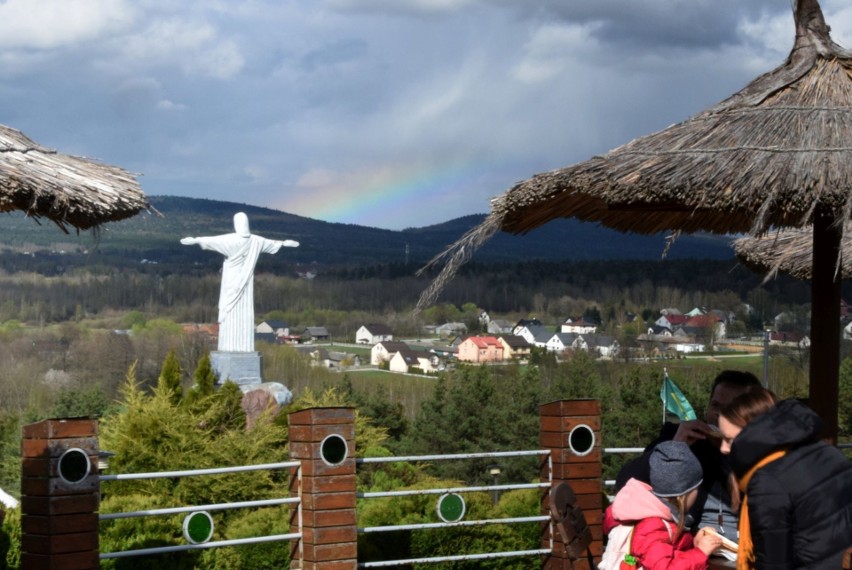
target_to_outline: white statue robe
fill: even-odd
[[[233,233],[208,237],[198,237],[197,241],[201,248],[218,252],[226,256],[222,271],[218,318],[219,325],[218,350],[226,352],[254,352],[254,319],[253,278],[255,265],[261,253],[276,253],[283,243],[254,235],[244,237]]]

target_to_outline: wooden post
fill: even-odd
[[[22,459],[21,507],[22,511],[22,570],[86,570],[99,568],[98,510],[99,506],[98,453],[98,425],[96,420],[84,419],[57,420],[52,419],[24,426],[21,449]]]
[[[551,450],[553,483],[566,482],[572,487],[592,533],[593,540],[590,548],[597,564],[603,551],[602,528],[602,459],[600,402],[596,400],[562,400],[540,406],[540,442],[543,448]],[[567,554],[559,533],[555,533],[552,555],[544,558],[542,567],[548,570],[593,570],[585,559],[576,560],[572,563]],[[550,525],[546,523],[542,537],[542,548],[550,547]],[[542,513],[550,515],[545,496]],[[542,480],[547,481],[546,464],[542,472]]]
[[[301,496],[301,508],[291,507],[291,532],[298,532],[300,517],[302,538],[291,543],[291,568],[305,570],[353,570],[357,568],[356,487],[354,408],[308,408],[288,415],[290,459],[301,461],[301,475],[294,469],[291,473],[291,496]]]
[[[841,275],[836,270],[840,253],[842,232],[832,212],[819,210],[814,217],[811,320],[810,337],[809,395],[808,404],[823,420],[823,429],[821,437],[832,444],[837,442],[838,422],[839,379],[841,326],[840,321]]]

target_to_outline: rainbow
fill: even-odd
[[[452,214],[460,211],[466,194],[483,186],[486,178],[490,179],[498,169],[490,169],[482,164],[459,164],[440,169],[418,168],[384,168],[372,171],[362,171],[310,184],[301,184],[287,197],[278,201],[276,207],[284,211],[330,222],[348,223],[395,229],[414,225],[419,226],[442,221],[461,214]],[[403,220],[419,219],[417,214],[401,214],[407,209],[430,213],[419,217],[425,220],[423,224],[404,223]],[[485,200],[476,210],[482,212],[489,210],[489,204]],[[491,195],[497,195],[504,188],[495,188]],[[450,212],[448,217],[441,212]]]

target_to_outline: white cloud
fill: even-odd
[[[568,64],[581,57],[590,49],[590,44],[597,45],[590,32],[590,26],[547,24],[538,29],[524,47],[523,59],[515,67],[512,74],[520,81],[531,83],[537,83],[551,79],[563,72]]]
[[[182,111],[188,108],[187,106],[182,104],[176,103],[168,99],[163,99],[158,101],[156,105],[158,109],[166,111]]]
[[[118,33],[133,21],[134,11],[130,2],[123,0],[7,0],[0,4],[0,49],[53,49],[64,48]]]
[[[477,3],[477,0],[328,0],[328,5],[335,9],[356,12],[377,12],[393,14],[424,15],[454,12]]]
[[[191,75],[199,75],[222,79],[227,79],[240,71],[245,63],[238,47],[233,40],[222,36],[216,28],[206,22],[180,18],[168,18],[154,21],[144,29],[121,41],[120,50],[127,59],[139,66],[148,67],[176,66]]]

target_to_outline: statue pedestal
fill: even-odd
[[[217,376],[219,385],[223,384],[229,379],[241,387],[262,383],[262,355],[258,352],[234,352],[212,351],[210,355],[212,367]]]

